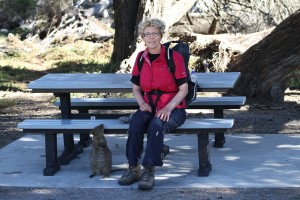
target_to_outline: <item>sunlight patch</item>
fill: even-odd
[[[29,142],[35,142],[40,141],[34,138],[28,137],[23,137],[19,139],[20,141]]]
[[[286,149],[296,150],[300,150],[300,145],[292,145],[288,144],[284,144],[282,145],[278,145],[277,148]]]
[[[243,142],[246,144],[257,144],[261,143],[261,141],[249,140],[244,140]]]
[[[225,158],[223,159],[230,161],[235,161],[240,159],[240,157],[234,156],[225,156]]]

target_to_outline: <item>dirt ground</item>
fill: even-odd
[[[236,134],[240,133],[261,134],[261,133],[268,134],[293,134],[300,133],[300,90],[287,90],[285,96],[285,101],[282,103],[271,103],[269,102],[261,103],[247,101],[246,105],[242,109],[234,110],[225,110],[223,115],[227,118],[235,118],[235,124],[233,128],[229,130],[229,133]],[[54,106],[51,100],[54,96],[51,94],[41,94],[26,92],[28,93],[20,92],[6,92],[0,91],[0,98],[12,99],[16,99],[16,106],[0,110],[0,148],[3,147],[24,135],[21,130],[17,129],[17,124],[25,119],[32,118],[52,118],[59,117],[59,112],[58,108]],[[212,117],[211,113],[207,113],[200,110],[196,115],[198,117]]]

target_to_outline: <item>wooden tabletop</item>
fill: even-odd
[[[32,92],[39,93],[85,93],[92,92],[90,93],[105,92],[132,92],[131,74],[102,73],[98,74],[85,74],[55,73],[51,73],[53,74],[48,74],[36,80],[29,83],[28,87]],[[199,91],[219,92],[224,91],[233,88],[240,75],[240,72],[226,72],[224,73],[196,73],[199,87]]]

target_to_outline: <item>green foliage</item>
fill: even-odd
[[[30,34],[30,30],[25,28],[18,28],[20,27],[13,29],[12,32],[14,35],[20,35],[20,36],[24,35],[24,36],[28,34],[29,32]]]
[[[28,18],[32,13],[33,12],[34,12],[37,1],[38,0],[17,0],[3,1],[4,0],[0,1],[0,7],[2,7],[5,12],[6,10],[6,13],[12,16],[19,16],[24,19]]]
[[[16,101],[15,100],[5,99],[0,99],[0,108],[2,109],[14,106],[16,105]]]
[[[113,66],[109,63],[100,63],[102,64],[94,63],[86,63],[88,64],[75,62],[69,61],[65,61],[67,62],[61,62],[57,64],[57,67],[50,69],[46,72],[51,73],[112,73],[116,72],[117,66]]]
[[[289,84],[289,88],[292,89],[300,89],[300,70],[299,70],[297,71],[296,71],[293,77],[291,77]]]
[[[0,82],[27,82],[40,76],[44,74],[43,73],[38,71],[35,71],[24,68],[14,68],[10,66],[3,66],[5,67],[1,67],[0,76]]]
[[[19,91],[23,89],[19,87],[21,83],[26,83],[39,77],[43,74],[42,72],[30,70],[25,68],[14,68],[10,66],[3,66],[5,67],[0,66],[0,90],[2,90],[7,91],[5,90],[14,91]]]
[[[11,42],[7,42],[5,36],[0,37],[0,41],[3,40],[1,45],[6,46],[5,50],[0,55],[0,90],[7,91],[23,91],[26,89],[29,82],[39,78],[44,75],[50,73],[114,73],[119,69],[119,65],[113,65],[109,63],[111,51],[111,43],[103,44],[93,43],[85,41],[79,41],[67,43],[63,45],[55,45],[47,48],[43,48],[42,45],[31,44],[26,41],[21,41],[16,39]]]
[[[87,64],[69,61],[64,62],[57,63],[57,67],[48,70],[42,71],[31,70],[26,68],[15,68],[11,66],[0,66],[0,90],[18,91],[22,91],[24,89],[23,86],[27,83],[40,77],[48,73],[115,73],[118,68],[117,64],[115,66],[108,63],[99,64],[97,63],[87,63]]]
[[[7,35],[2,33],[0,33],[0,44],[5,42],[5,41],[7,37]],[[1,54],[0,56],[1,58]]]
[[[13,84],[5,82],[1,82],[0,85],[0,90],[5,91],[20,91],[20,88],[13,85]]]

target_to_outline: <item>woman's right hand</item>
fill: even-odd
[[[151,113],[152,112],[152,108],[151,107],[148,103],[145,102],[141,104],[139,109],[142,111],[149,111]]]
[[[139,105],[139,109],[142,111],[147,111],[152,112],[152,110],[151,106],[147,103],[145,101],[142,95],[142,91],[140,86],[133,84],[133,89],[132,87],[134,96],[135,97]]]

